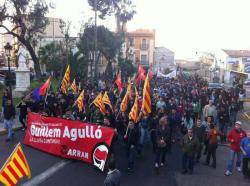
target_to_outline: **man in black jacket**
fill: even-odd
[[[194,126],[193,131],[194,135],[198,141],[199,143],[198,147],[197,148],[196,156],[195,159],[196,157],[196,162],[200,162],[199,161],[201,157],[201,154],[203,147],[204,140],[206,136],[206,128],[201,124],[201,120],[199,119],[197,119],[196,126]]]
[[[7,142],[10,141],[14,134],[13,129],[12,131],[13,120],[15,117],[15,109],[13,105],[11,100],[7,100],[7,102],[4,108],[4,126],[8,133],[7,139],[6,140]]]
[[[120,186],[120,180],[121,174],[119,170],[117,168],[116,170],[115,162],[112,158],[109,162],[108,160],[108,168],[109,170],[106,178],[104,182],[104,186]]]
[[[136,145],[138,144],[139,136],[138,127],[137,129],[135,125],[131,120],[128,125],[128,128],[126,133],[124,137],[125,141],[127,145],[127,149],[128,163],[128,172],[132,172],[134,167],[134,163],[136,154]]]

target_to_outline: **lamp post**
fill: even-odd
[[[8,65],[8,74],[6,82],[6,85],[9,86],[10,95],[11,101],[12,99],[12,95],[11,80],[11,76],[10,65],[10,61],[11,51],[13,47],[11,46],[9,42],[6,42],[8,43],[4,46],[6,57],[7,55]]]

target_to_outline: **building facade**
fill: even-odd
[[[140,64],[148,68],[153,66],[154,64],[154,59],[155,39],[155,30],[139,29],[134,31],[125,33],[125,42],[122,48],[123,57],[130,59],[133,61],[134,65],[138,65]]]
[[[36,53],[38,54],[39,48],[48,44],[52,42],[58,42],[62,41],[66,38],[65,37],[62,31],[61,24],[62,26],[62,20],[57,18],[53,18],[49,17],[48,20],[48,24],[45,29],[43,34],[40,34],[37,39],[35,45],[33,45],[34,48]],[[2,53],[3,56],[4,54],[4,47],[7,42],[9,42],[13,47],[11,61],[10,65],[14,67],[16,66],[17,51],[19,50],[19,47],[23,47],[19,41],[14,37],[10,35],[1,35],[0,38],[0,57]],[[29,68],[34,68],[34,65],[32,60],[30,56],[27,56],[27,64]],[[45,72],[45,66],[42,65],[41,68],[42,72]]]
[[[220,54],[220,58],[221,58],[219,66],[220,68],[220,78],[223,82],[231,84],[234,80],[236,78],[240,78],[247,79],[250,74],[250,50],[227,50],[223,49]]]
[[[159,71],[163,73],[164,73],[165,70],[168,69],[172,71],[173,70],[176,68],[175,61],[175,57],[174,59],[175,54],[174,52],[164,47],[155,47],[154,56],[154,62],[153,69],[155,72]]]

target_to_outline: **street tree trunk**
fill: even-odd
[[[37,80],[38,79],[42,78],[41,77],[41,70],[39,60],[35,52],[35,51],[31,45],[30,42],[29,42],[24,39],[19,38],[19,41],[21,41],[21,43],[25,46],[29,53],[32,59],[34,64],[34,68]]]

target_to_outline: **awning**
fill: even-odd
[[[248,76],[248,73],[240,72],[232,70],[231,69],[230,73],[234,73],[244,76]]]

